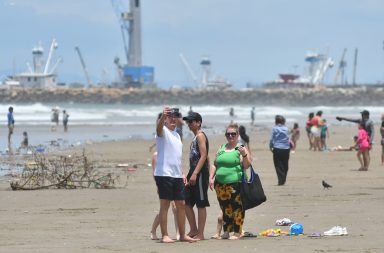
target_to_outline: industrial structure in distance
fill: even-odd
[[[154,76],[154,67],[142,65],[141,35],[141,5],[140,0],[129,0],[129,10],[127,11],[123,4],[122,0],[111,0],[112,5],[119,21],[123,38],[124,48],[127,64],[121,64],[119,56],[113,60],[118,70],[118,81],[113,85],[121,88],[132,87],[155,87]]]

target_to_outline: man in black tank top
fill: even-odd
[[[185,190],[186,214],[191,230],[188,235],[196,239],[204,240],[204,230],[207,216],[206,207],[210,206],[208,199],[208,193],[207,195],[209,180],[209,165],[208,158],[209,144],[208,139],[204,132],[201,130],[202,118],[200,114],[196,112],[192,112],[188,116],[183,118],[187,123],[190,130],[195,134],[191,144],[190,149],[189,162],[190,160],[190,169],[187,176],[187,186]],[[195,214],[193,208],[196,204],[198,211],[198,222],[196,222]]]

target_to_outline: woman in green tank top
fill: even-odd
[[[223,219],[224,223],[223,227],[224,233],[221,238],[224,239],[239,239],[243,224],[245,212],[242,206],[240,194],[240,187],[239,183],[241,182],[243,173],[243,168],[247,168],[251,165],[249,152],[245,147],[239,146],[237,142],[239,133],[239,129],[237,124],[232,124],[227,127],[225,135],[228,142],[222,145],[218,151],[214,163],[211,169],[210,187],[214,182],[214,187],[216,192],[218,201],[223,214]],[[231,231],[235,233],[231,237],[230,235]]]

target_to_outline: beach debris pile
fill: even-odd
[[[80,155],[52,155],[48,156],[38,152],[33,154],[33,160],[27,162],[19,175],[10,182],[11,190],[34,190],[54,188],[55,189],[66,189],[89,188],[108,189],[115,188],[115,181],[119,177],[110,172],[104,173],[97,169],[94,163],[89,160],[84,150]]]

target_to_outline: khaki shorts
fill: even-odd
[[[13,134],[14,125],[10,125],[12,126],[8,126],[9,132],[9,134]]]

